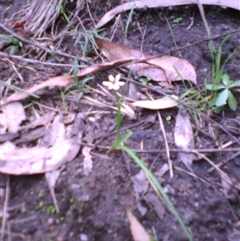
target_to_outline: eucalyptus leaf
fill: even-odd
[[[228,90],[228,105],[231,109],[235,111],[237,108],[237,104],[238,104],[236,99],[232,93],[230,93],[232,92]]]
[[[225,105],[228,98],[229,91],[227,90],[229,89],[225,89],[218,95],[215,105],[217,106],[221,106]]]

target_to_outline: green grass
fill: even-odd
[[[209,49],[212,59],[211,78],[212,82],[209,84],[205,83],[205,93],[209,92],[210,90],[210,95],[209,108],[213,107],[216,112],[220,112],[225,105],[228,104],[228,105],[232,110],[236,110],[237,106],[237,102],[236,99],[232,93],[232,89],[235,87],[239,87],[240,85],[239,81],[232,81],[227,73],[224,72],[224,68],[225,66],[235,54],[235,51],[228,56],[225,60],[226,61],[222,62],[222,49],[225,42],[229,40],[230,34],[223,39],[223,40],[217,49],[216,54],[213,49],[210,41],[209,44]]]
[[[158,196],[159,198],[163,197],[169,209],[176,218],[181,227],[189,241],[193,241],[193,237],[191,233],[184,223],[182,219],[177,210],[159,182],[155,176],[143,162],[133,151],[133,150],[124,144],[132,134],[130,131],[125,134],[121,136],[120,133],[122,123],[121,108],[121,103],[116,92],[115,90],[116,101],[118,108],[116,115],[117,131],[117,135],[115,143],[111,147],[110,151],[116,150],[115,149],[124,151],[144,172],[149,181],[150,184],[155,192]]]
[[[124,32],[125,36],[125,39],[127,39],[127,35],[130,23],[132,22],[132,18],[133,12],[135,8],[134,9],[135,5],[135,0],[133,0],[132,3],[132,7],[128,16],[125,29],[125,34]]]

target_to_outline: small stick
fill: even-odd
[[[166,134],[162,119],[160,112],[158,110],[158,117],[160,125],[160,129],[161,128],[165,143],[167,157],[168,161],[170,176],[172,179],[173,175],[173,171],[172,162],[170,158],[169,146],[168,145]]]

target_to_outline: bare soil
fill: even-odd
[[[83,157],[81,153],[71,162],[67,164],[58,181],[55,191],[61,213],[51,213],[53,202],[44,175],[20,176],[10,176],[10,196],[8,206],[8,232],[3,240],[22,241],[74,241],[78,240],[101,241],[128,241],[132,240],[131,234],[125,211],[125,205],[130,204],[134,213],[148,231],[156,235],[159,241],[183,241],[187,240],[175,218],[167,209],[166,205],[162,202],[163,217],[159,216],[155,208],[144,194],[141,198],[141,203],[147,210],[146,214],[142,216],[138,209],[132,179],[140,170],[137,165],[120,151],[108,152],[100,146],[111,146],[116,136],[115,113],[106,114],[94,106],[92,110],[99,111],[100,118],[96,122],[92,122],[86,117],[84,135],[91,139],[94,146],[91,152],[94,160],[92,172],[86,177],[83,172]],[[187,169],[180,161],[176,152],[171,152],[174,168],[174,177],[170,178],[168,173],[159,179],[188,227],[191,231],[195,241],[240,241],[240,192],[233,186],[227,198],[223,193],[221,179],[218,172],[214,170],[208,171],[212,167],[204,159],[194,162],[192,167],[194,175],[189,174]],[[165,53],[174,48],[174,40],[178,47],[203,40],[207,35],[197,6],[189,6],[149,10],[149,9],[134,11],[127,33],[127,39],[124,34],[128,13],[122,13],[120,23],[112,40],[137,49],[141,48],[147,53],[154,55]],[[156,111],[138,110],[137,117],[134,121],[124,117],[122,131],[131,130],[133,134],[126,144],[134,150],[144,150],[138,154],[144,162],[157,175],[162,166],[167,162],[164,140],[159,126]],[[207,42],[203,42],[177,51],[172,51],[171,55],[179,56],[179,52],[183,58],[187,59],[196,67],[200,89],[206,78],[209,82],[212,61]],[[238,28],[240,23],[239,12],[231,9],[225,9],[215,6],[204,7],[206,15],[213,37]],[[218,148],[218,143],[226,143],[233,140],[231,136],[225,133],[214,123],[203,117],[204,128],[195,131],[196,148]],[[229,40],[223,45],[222,60],[226,59],[235,49],[239,50],[226,66],[225,71],[234,80],[240,79],[240,32],[231,35]],[[231,177],[240,183],[240,154],[232,158],[235,152],[213,152],[206,155],[216,164],[225,163],[220,167]],[[229,131],[235,126],[235,130],[230,133],[240,141],[240,106],[234,113],[225,107],[224,114],[216,114],[212,113],[211,118]],[[173,136],[175,120],[177,109],[161,111],[168,138],[170,148],[175,148]],[[104,13],[121,3],[118,1],[101,1],[97,2],[91,1],[90,11],[96,23]],[[26,1],[14,1],[13,6],[7,11],[8,2],[0,2],[2,19],[7,19],[17,9],[16,5]],[[66,100],[71,112],[86,112],[88,106],[79,104],[76,99]],[[59,105],[59,92],[52,92],[44,97],[43,103],[50,103],[52,107]],[[66,35],[63,44],[67,53],[74,54],[77,50],[72,45],[73,41],[70,35]],[[90,85],[100,88],[95,84],[107,79],[107,73],[95,77]],[[175,84],[174,93],[181,94],[185,89],[181,82]],[[110,22],[105,28],[104,33],[106,37],[112,37],[110,30],[114,22]],[[209,132],[209,125],[218,133],[217,139],[213,139]],[[0,188],[6,188],[6,176],[1,174]],[[10,70],[3,69],[1,76],[2,80],[6,79]],[[54,69],[48,68],[44,74],[57,75]],[[224,37],[213,40],[216,49]],[[85,28],[91,30],[93,26],[90,20],[86,22]],[[65,10],[70,11],[75,7],[72,2]],[[85,8],[81,13],[88,18],[89,13]],[[25,82],[21,88],[31,86],[31,82]],[[164,15],[168,20],[172,28],[172,35]],[[233,143],[231,147],[240,148],[238,143]],[[64,21],[59,18],[60,26],[64,27]],[[180,22],[174,24],[174,20],[181,17]],[[239,92],[235,93],[240,102]],[[167,116],[171,116],[171,121],[166,120]],[[25,78],[31,80],[27,72]],[[156,98],[160,95],[152,92]],[[150,187],[148,193],[153,193]]]

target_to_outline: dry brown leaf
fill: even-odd
[[[59,177],[61,173],[61,170],[59,169],[57,170],[56,170],[49,172],[45,173],[45,177],[47,181],[48,185],[53,201],[55,208],[57,213],[59,213],[60,210],[59,209],[58,202],[57,204],[57,199],[55,195],[55,186]]]
[[[64,164],[73,160],[77,154],[80,148],[80,143],[79,145],[78,140],[81,136],[81,130],[79,130],[78,135],[72,137],[67,138],[68,133],[62,122],[63,118],[59,115],[55,117],[53,123],[49,127],[47,134],[47,136],[38,141],[46,146],[32,147],[24,147],[20,148],[16,147],[13,143],[7,142],[0,145],[1,150],[0,155],[1,164],[0,173],[3,173],[17,175],[31,174],[44,173],[48,172],[53,171],[59,168]],[[70,127],[74,128],[74,124]],[[48,144],[45,142],[48,141]]]
[[[0,114],[0,132],[1,134],[5,134],[7,132],[13,133],[18,131],[21,128],[20,125],[26,118],[25,112],[22,104],[18,102],[14,102],[14,103],[9,104],[2,107],[2,111]]]
[[[176,120],[175,128],[174,133],[175,142],[176,146],[183,150],[194,149],[194,145],[193,132],[189,118],[189,117],[186,111],[183,107],[179,107],[179,111]],[[195,159],[195,155],[192,153],[181,153],[183,152],[179,153],[178,154],[181,160],[190,171],[192,171],[192,168],[191,168],[193,160]]]
[[[178,97],[175,95],[169,95],[171,96],[166,96],[160,99],[152,100],[146,100],[136,101],[131,104],[134,106],[144,108],[146,109],[157,110],[171,108],[176,106],[179,104],[177,103]]]
[[[194,68],[189,61],[175,57],[171,56],[164,56],[152,58],[154,56],[147,55],[138,50],[135,50],[121,45],[107,40],[96,38],[96,42],[99,48],[103,55],[109,59],[109,61],[114,61],[119,60],[130,59],[134,60],[141,61],[141,63],[131,63],[126,66],[133,73],[138,77],[145,76],[150,78],[156,81],[169,81],[167,82],[182,80],[182,79],[191,81],[192,83],[197,84],[197,77],[196,72]],[[148,60],[144,59],[151,58]]]
[[[74,145],[70,140],[66,140],[59,143],[54,146],[49,148],[45,147],[19,148],[15,148],[15,150],[7,151],[3,150],[3,145],[0,145],[1,153],[1,166],[0,173],[19,175],[32,174],[43,173],[51,171],[58,169],[61,165],[70,161],[75,157],[79,150],[79,146]]]
[[[149,183],[143,170],[140,171],[135,175],[131,177],[131,181],[133,182],[133,186],[135,194],[137,205],[137,207],[142,216],[146,215],[147,209],[142,203],[142,195],[147,192],[149,185]]]
[[[113,61],[105,63],[104,63],[97,65],[90,66],[82,69],[78,72],[78,77],[81,79],[87,76],[87,75],[96,73],[102,71],[110,69],[118,66],[124,64],[128,63],[132,61],[132,59],[118,59]]]
[[[108,12],[102,17],[98,23],[95,28],[100,28],[113,19],[116,15],[121,13],[125,11],[128,11],[132,9],[138,9],[155,8],[171,6],[177,6],[193,4],[197,4],[197,0],[171,0],[173,1],[165,0],[143,0],[139,1],[135,0],[137,1],[133,1],[125,3],[114,8]],[[227,7],[232,8],[238,10],[240,10],[240,5],[238,0],[228,0],[230,1],[222,0],[202,0],[200,1],[202,5],[215,5]]]
[[[136,119],[136,117],[135,113],[132,108],[128,105],[124,103],[121,104],[121,110],[120,108],[121,114],[128,116],[130,119]]]
[[[27,90],[28,93],[35,93],[40,90],[47,87],[54,86],[60,86],[64,87],[68,85],[72,82],[73,78],[74,77],[68,76],[58,76],[49,79],[28,89]],[[3,100],[0,101],[0,106],[6,105],[8,103],[18,101],[26,98],[30,95],[24,92],[18,92],[9,96],[7,99]]]
[[[92,158],[92,154],[91,156],[90,151],[93,149],[91,148],[86,146],[82,148],[82,153],[84,157],[83,163],[83,167],[84,173],[86,176],[89,175],[92,170],[93,163]]]
[[[150,236],[142,225],[132,213],[130,209],[130,208],[127,207],[126,210],[127,215],[129,223],[130,223],[130,227],[131,231],[134,241],[150,241]]]
[[[65,75],[61,76],[53,77],[45,81],[26,90],[26,92],[18,92],[11,95],[6,99],[4,100],[0,100],[0,106],[6,105],[7,104],[11,102],[19,101],[28,97],[29,95],[28,93],[32,94],[35,93],[40,90],[47,87],[58,86],[65,87],[72,83],[74,78],[74,76],[68,76]],[[123,59],[125,60],[120,59],[122,60],[111,61],[113,62],[104,63],[99,65],[91,66],[81,69],[78,73],[78,77],[80,80],[87,76],[87,75],[96,73],[100,71],[106,70],[117,66],[131,62],[131,59]]]

